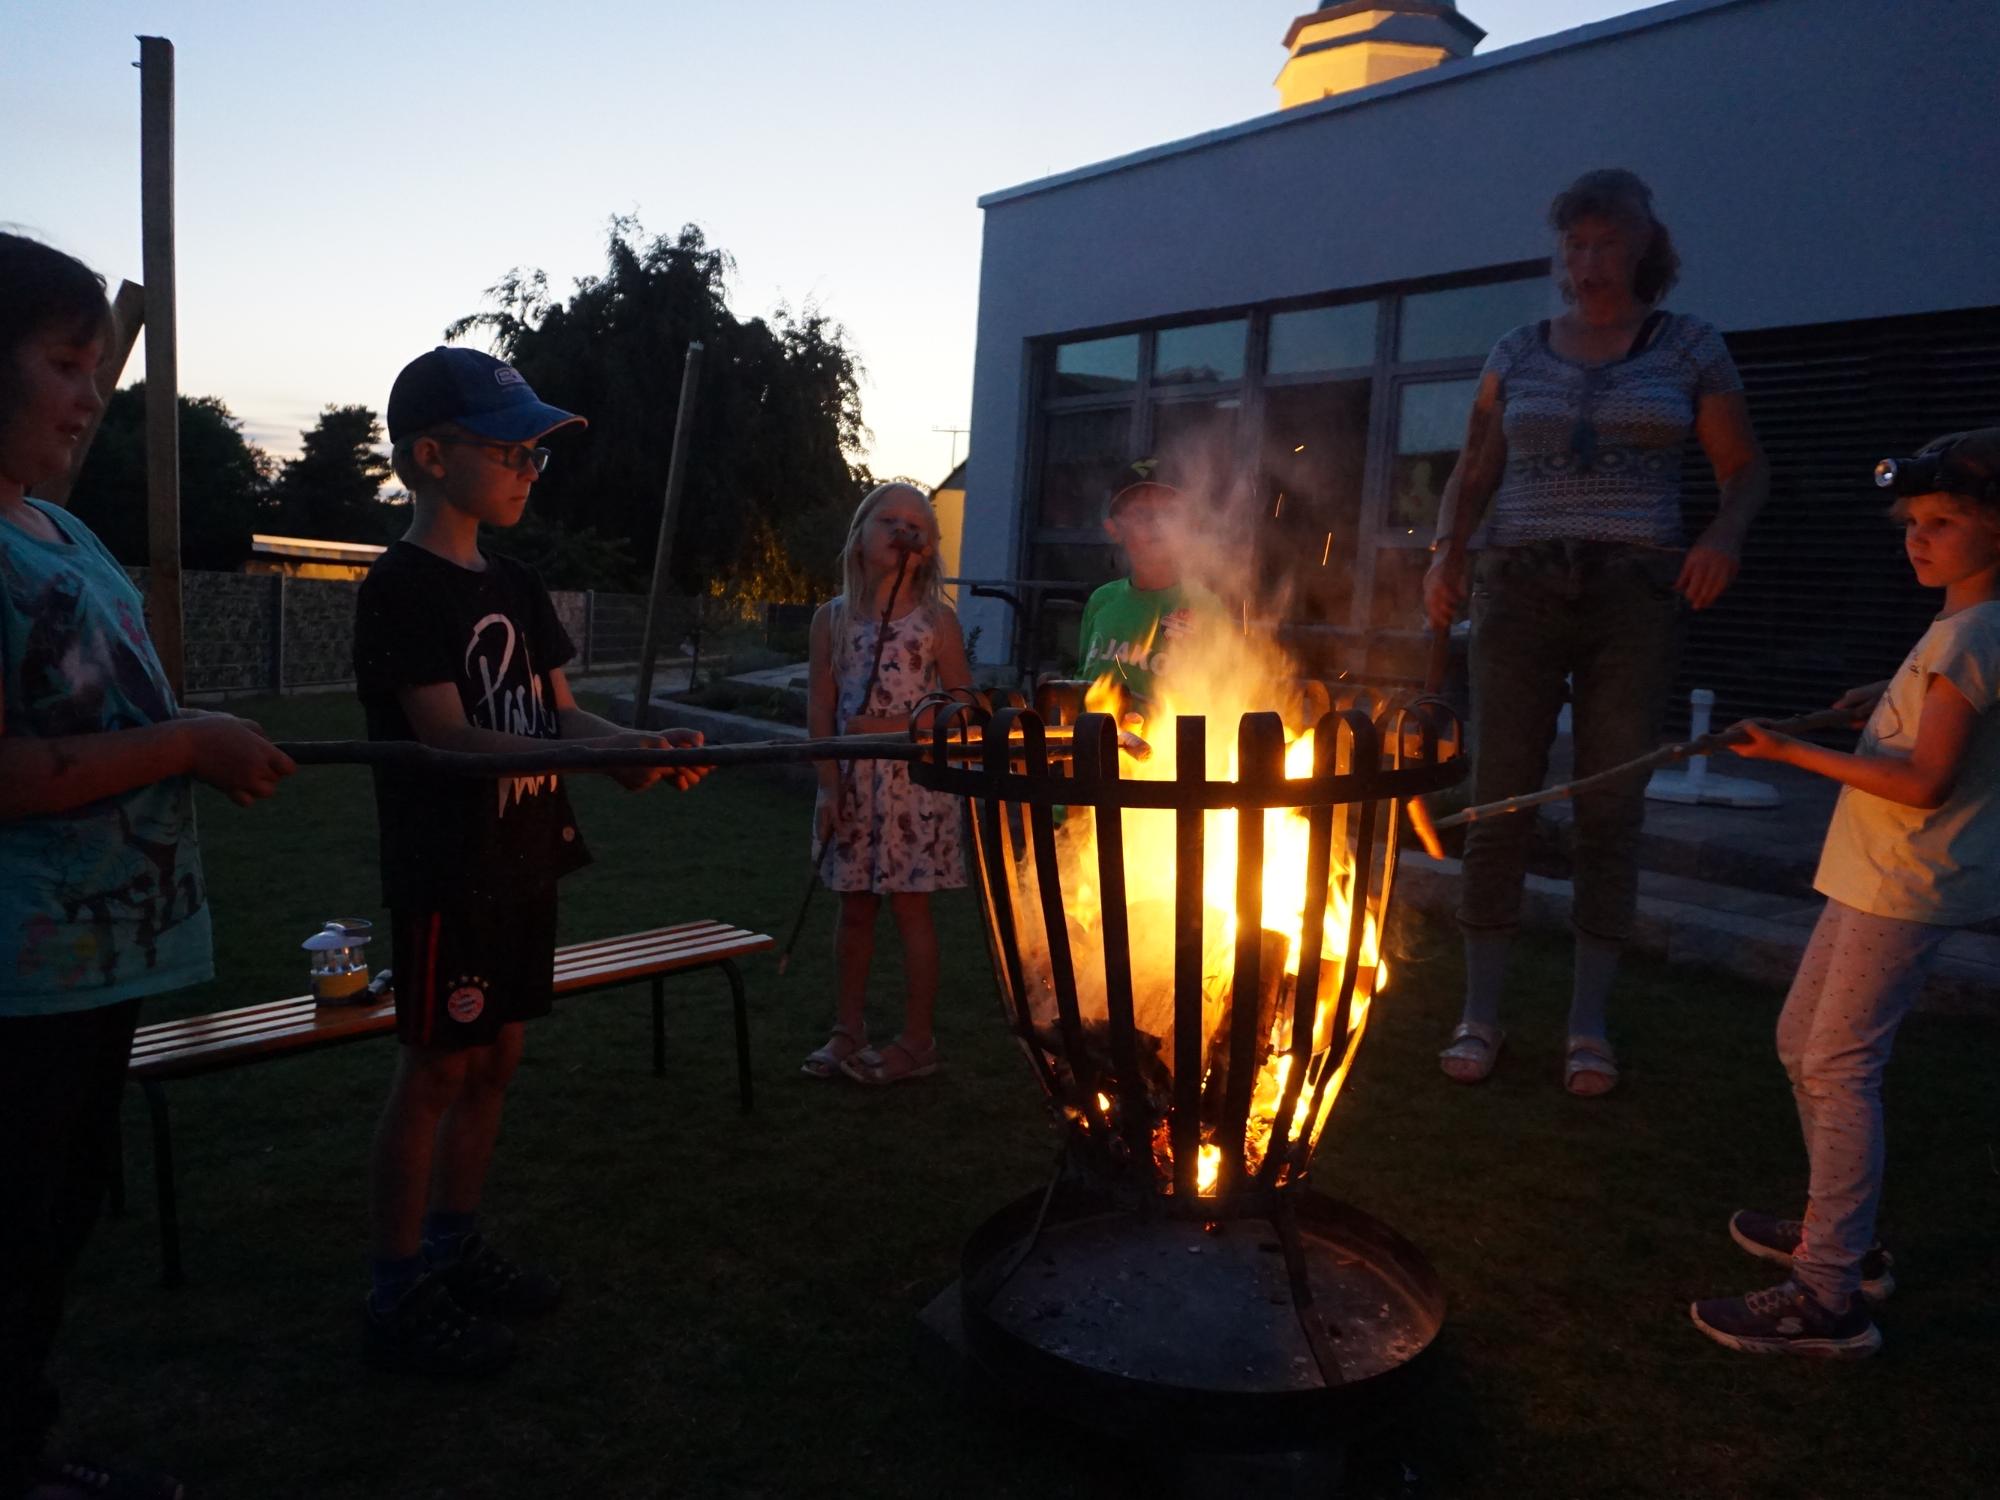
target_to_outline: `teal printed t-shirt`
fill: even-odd
[[[1172,645],[1203,619],[1222,619],[1221,603],[1208,591],[1184,582],[1159,590],[1136,590],[1129,578],[1116,580],[1095,590],[1084,607],[1079,632],[1079,678],[1094,682],[1109,672],[1132,697],[1148,701],[1153,696],[1156,678],[1165,668]]]
[[[191,782],[180,776],[62,813],[0,822],[0,1015],[33,1015],[80,1011],[199,983],[213,974],[210,923],[198,854]],[[4,671],[5,735],[51,738],[139,728],[175,718],[176,708],[163,668],[145,631],[142,598],[113,556],[82,523],[59,508],[30,500],[68,540],[48,542],[0,520],[0,671]]]

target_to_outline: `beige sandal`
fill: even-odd
[[[1578,1097],[1599,1097],[1612,1091],[1619,1082],[1619,1070],[1610,1044],[1603,1038],[1573,1035],[1568,1038],[1564,1075],[1564,1084],[1567,1092]]]
[[[1440,1069],[1447,1077],[1458,1083],[1473,1084],[1484,1082],[1493,1072],[1505,1040],[1505,1032],[1501,1028],[1483,1023],[1462,1021],[1455,1029],[1447,1046],[1439,1055]]]
[[[921,1051],[912,1050],[900,1037],[878,1050],[872,1048],[850,1056],[842,1064],[842,1071],[857,1082],[878,1086],[931,1076],[939,1067],[938,1051],[934,1041]]]
[[[827,1041],[808,1056],[801,1065],[801,1072],[806,1076],[823,1079],[830,1079],[840,1074],[848,1062],[866,1048],[865,1040],[843,1026],[835,1024]]]

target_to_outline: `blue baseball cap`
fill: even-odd
[[[569,424],[588,425],[585,418],[541,401],[519,372],[491,355],[470,348],[439,346],[405,365],[393,384],[385,413],[390,441],[396,443],[448,422],[479,436],[506,442],[530,441]]]

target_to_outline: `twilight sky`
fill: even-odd
[[[634,213],[655,233],[694,221],[738,262],[729,300],[740,317],[813,302],[846,327],[863,363],[869,462],[878,474],[942,479],[953,456],[948,428],[968,423],[979,265],[979,194],[1271,112],[1285,29],[1304,4],[1270,0],[1024,0],[999,6],[878,0],[842,7],[793,1],[580,0],[564,5],[452,0],[12,0],[0,21],[0,220],[75,252],[115,283],[140,279],[138,33],[168,36],[177,46],[179,304],[182,390],[222,397],[257,442],[282,456],[326,402],[383,404],[394,372],[513,265],[546,269],[556,291],[600,269],[608,215]],[[1461,9],[1489,32],[1481,53],[1641,7],[1624,0],[1462,0]]]

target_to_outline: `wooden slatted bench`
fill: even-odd
[[[151,1114],[164,1284],[174,1287],[183,1279],[171,1131],[164,1084],[394,1033],[394,1001],[345,1005],[319,1005],[308,995],[139,1027],[135,1036],[128,1073],[143,1088]],[[698,921],[557,949],[553,988],[559,997],[651,981],[654,1074],[664,1075],[666,1060],[664,979],[669,975],[719,967],[732,990],[740,1108],[747,1112],[753,1104],[745,987],[735,960],[774,946],[771,937],[711,921]]]

